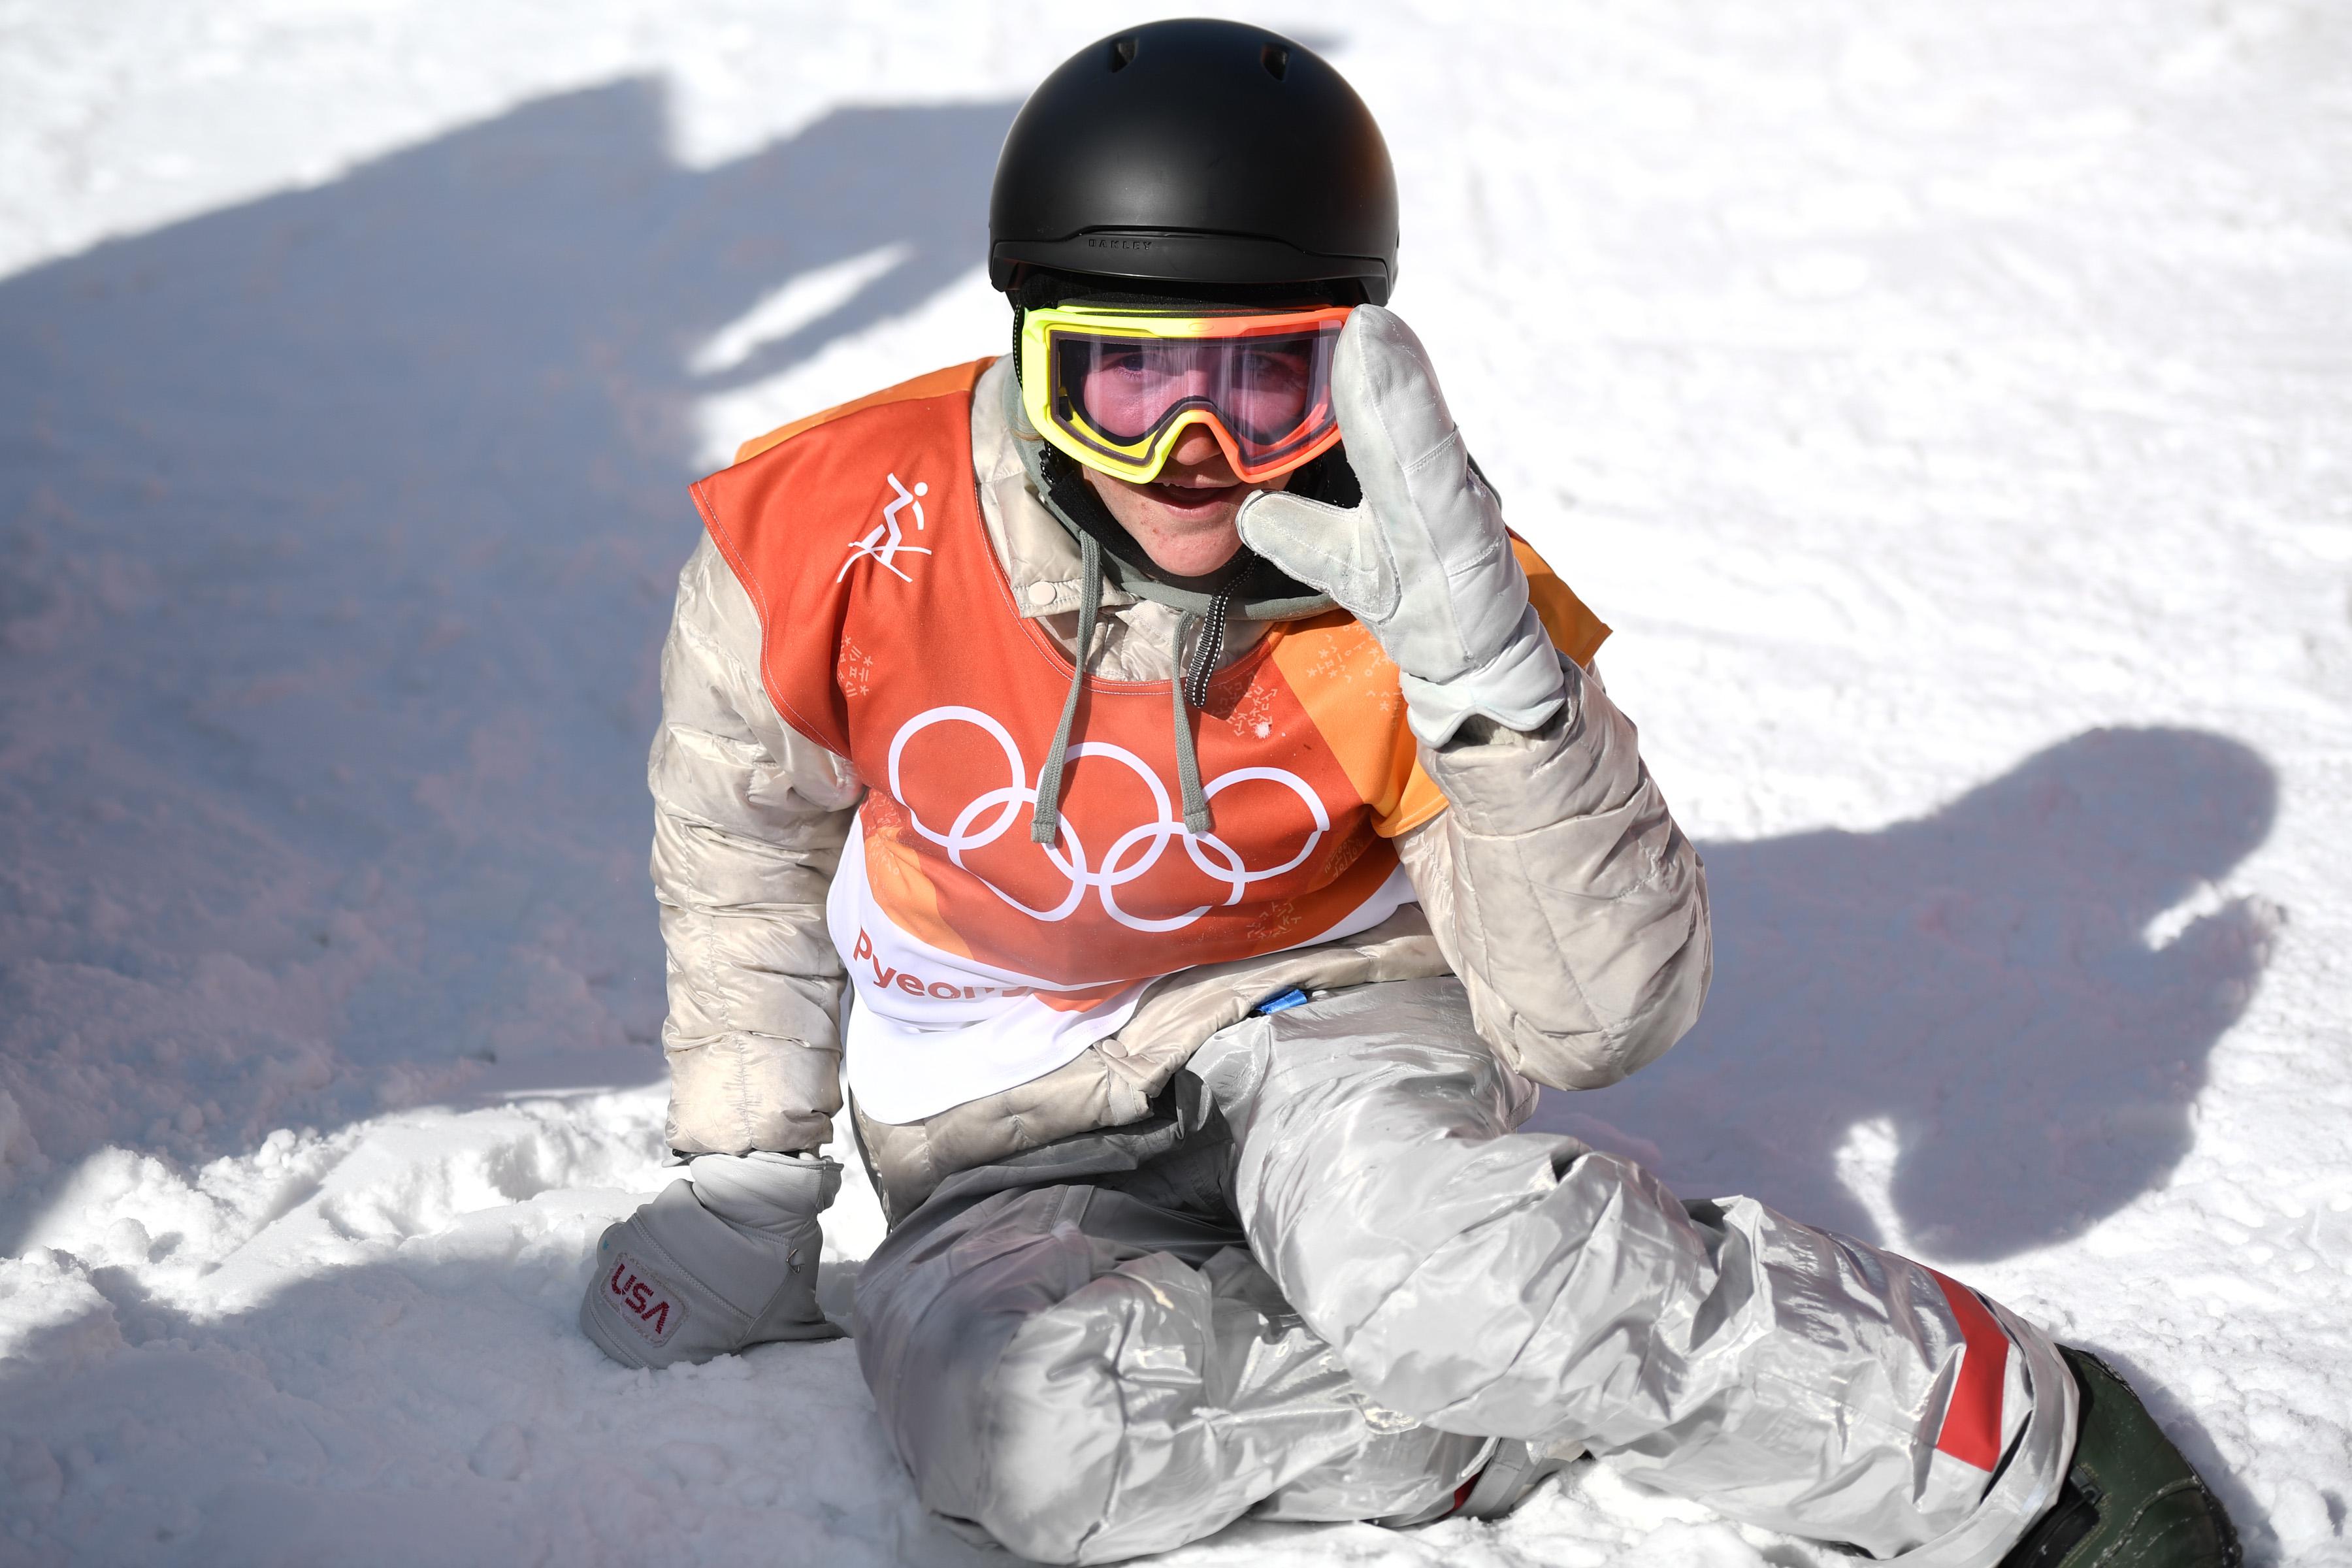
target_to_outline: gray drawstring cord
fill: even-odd
[[[1230,595],[1221,591],[1205,613],[1188,609],[1179,612],[1172,651],[1171,701],[1179,788],[1186,833],[1196,837],[1210,833],[1213,816],[1202,784],[1189,709],[1202,705],[1222,654]],[[1031,824],[1032,842],[1051,845],[1057,837],[1064,777],[1100,610],[1103,580],[1101,546],[1090,532],[1081,537],[1081,585],[1074,675],[1055,736],[1040,773]],[[1185,648],[1190,632],[1205,622],[1205,632],[1188,664]]]
[[[1057,836],[1065,763],[1087,678],[1087,669],[1099,612],[1103,580],[1100,544],[1089,534],[1081,539],[1081,584],[1074,676],[1055,734],[1039,776],[1030,833],[1034,843],[1051,845]]]

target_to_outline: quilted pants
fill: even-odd
[[[1638,1482],[1705,1502],[1728,1517],[1924,1566],[1993,1564],[2053,1498],[2073,1446],[2075,1391],[2046,1335],[1969,1289],[1912,1261],[1787,1219],[1745,1197],[1685,1204],[1638,1166],[1562,1136],[1517,1133],[1537,1094],[1476,1040],[1458,982],[1442,979],[1364,986],[1226,1029],[1202,1047],[1154,1120],[1078,1137],[950,1178],[879,1247],[859,1279],[857,1352],[885,1421],[927,1504],[1041,1562],[1105,1563],[1177,1547],[1244,1515],[1288,1520],[1406,1519],[1439,1504],[1483,1465],[1497,1437],[1591,1453]]]

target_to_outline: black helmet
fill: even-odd
[[[1383,304],[1392,286],[1399,232],[1394,176],[1386,147],[1370,112],[1339,72],[1309,49],[1264,29],[1231,21],[1192,19],[1146,24],[1097,42],[1065,62],[1033,92],[1013,121],[1001,153],[991,199],[991,284],[1010,292],[1025,268],[1198,287],[1315,284]]]

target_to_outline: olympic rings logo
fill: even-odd
[[[1025,831],[1038,793],[1014,740],[999,720],[972,707],[943,706],[919,714],[901,728],[888,749],[887,779],[890,795],[903,804],[908,798],[899,780],[902,754],[911,739],[934,725],[953,722],[973,725],[992,739],[1003,753],[1012,782],[980,794],[960,810],[945,832],[924,821],[910,804],[906,808],[915,832],[946,850],[952,864],[971,873],[1003,902],[1043,922],[1067,921],[1091,889],[1110,918],[1133,931],[1167,932],[1191,925],[1217,904],[1205,904],[1171,918],[1157,919],[1134,914],[1119,907],[1118,891],[1153,870],[1171,840],[1181,843],[1191,862],[1209,878],[1230,888],[1224,906],[1238,905],[1251,887],[1293,871],[1307,861],[1332,825],[1324,804],[1302,778],[1284,769],[1255,767],[1234,770],[1204,783],[1203,795],[1212,800],[1227,788],[1258,779],[1287,787],[1306,805],[1315,826],[1293,858],[1271,868],[1250,870],[1240,855],[1214,834],[1192,835],[1171,811],[1168,791],[1158,774],[1135,753],[1112,742],[1085,742],[1071,748],[1068,759],[1100,756],[1122,763],[1142,781],[1156,808],[1156,819],[1130,828],[1110,844],[1098,868],[1091,864],[1076,826],[1064,815],[1057,843],[1038,847],[1070,885],[1067,894],[1051,909],[1031,908],[965,865],[964,855],[996,842],[1017,824]]]

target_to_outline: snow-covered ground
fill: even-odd
[[[660,953],[645,876],[654,656],[693,525],[682,482],[770,424],[1002,342],[1006,318],[979,273],[987,172],[1019,94],[1118,16],[1095,5],[854,7],[765,1],[4,3],[0,36],[0,1553],[10,1563],[963,1563],[974,1553],[926,1522],[885,1447],[847,1344],[784,1347],[653,1375],[608,1365],[572,1326],[594,1236],[658,1185]],[[2352,13],[2334,0],[1788,0],[1600,4],[1263,11],[1333,55],[1379,112],[1399,159],[1408,215],[1401,293],[1515,520],[1619,629],[1604,664],[1713,876],[1722,968],[1700,1030],[1633,1083],[1547,1103],[1545,1121],[1648,1159],[1688,1194],[1738,1190],[1932,1259],[2122,1364],[2235,1510],[2258,1563],[2352,1563]],[[1183,1562],[1783,1564],[1844,1562],[1587,1474],[1496,1527],[1237,1529]],[[851,1258],[880,1230],[856,1185],[830,1229]]]

